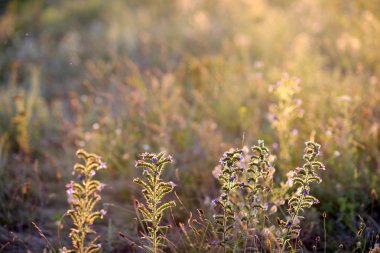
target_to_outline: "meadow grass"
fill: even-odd
[[[380,47],[380,8],[376,1],[359,0],[355,1],[260,0],[156,1],[52,1],[34,1],[11,1],[0,5],[0,179],[0,247],[4,251],[42,251],[46,244],[31,222],[36,224],[57,249],[62,245],[70,245],[70,238],[56,236],[57,224],[68,205],[64,185],[72,180],[71,170],[74,151],[84,149],[100,154],[107,163],[107,173],[100,173],[99,180],[108,184],[101,196],[109,214],[103,220],[97,220],[95,227],[105,251],[132,251],[131,243],[151,245],[141,237],[151,224],[139,220],[134,209],[134,200],[145,203],[138,184],[129,183],[136,177],[144,178],[134,164],[142,152],[154,153],[163,150],[175,157],[175,162],[167,165],[162,177],[166,183],[172,181],[179,185],[166,198],[176,200],[177,206],[166,210],[162,223],[172,228],[163,230],[166,239],[161,249],[176,252],[197,252],[242,249],[248,250],[281,248],[277,239],[285,234],[276,221],[277,216],[285,222],[292,217],[286,203],[297,191],[292,180],[300,163],[304,140],[311,140],[323,146],[320,159],[328,169],[319,175],[324,184],[313,186],[312,193],[321,203],[305,210],[299,238],[286,244],[288,248],[297,246],[299,251],[368,251],[377,248],[379,229],[380,110],[380,63],[376,53]],[[223,153],[233,147],[239,147],[244,158],[233,166],[251,168],[250,172],[239,171],[233,182],[239,185],[230,192],[227,205],[233,205],[235,218],[226,220],[226,225],[234,227],[223,232],[211,215],[224,215],[220,204],[212,205],[213,200],[221,198],[219,174],[225,167],[217,161]],[[268,162],[268,175],[257,176],[261,169],[249,163],[253,154]],[[261,158],[259,150],[244,147],[256,143],[257,138],[263,139],[270,154]],[[247,199],[252,199],[261,208],[252,206]],[[71,233],[66,225],[61,235]],[[223,235],[234,240],[224,243]],[[118,232],[129,238],[116,236]]]

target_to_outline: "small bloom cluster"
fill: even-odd
[[[107,168],[107,164],[101,160],[101,158],[94,154],[90,154],[83,150],[77,150],[77,156],[85,161],[84,164],[75,163],[73,174],[78,174],[78,183],[73,180],[66,184],[68,201],[71,207],[66,214],[70,216],[73,222],[74,227],[71,230],[69,236],[72,240],[74,249],[68,249],[64,247],[60,252],[79,252],[78,250],[85,253],[90,252],[96,252],[100,250],[102,244],[96,243],[96,239],[86,241],[89,234],[95,234],[95,231],[90,228],[97,218],[102,218],[106,215],[107,211],[103,209],[98,211],[94,210],[95,206],[101,199],[100,193],[106,185],[100,181],[93,179],[97,171]]]

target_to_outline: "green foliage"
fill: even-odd
[[[315,235],[320,233],[320,217],[315,214],[325,211],[331,216],[326,225],[329,242],[326,250],[332,252],[342,243],[346,252],[357,247],[352,243],[358,224],[358,215],[363,217],[368,227],[378,228],[380,181],[380,61],[377,53],[380,49],[380,3],[372,0],[344,1],[273,0],[199,1],[186,0],[170,1],[58,1],[37,0],[33,1],[2,1],[0,24],[0,136],[7,136],[6,153],[1,163],[4,169],[0,220],[5,229],[14,232],[25,241],[36,231],[28,229],[31,219],[41,219],[48,229],[53,230],[56,215],[63,212],[64,194],[58,194],[59,185],[69,172],[61,169],[69,167],[72,151],[80,147],[89,147],[101,153],[112,169],[104,180],[112,180],[113,187],[107,196],[108,200],[118,206],[125,206],[134,197],[125,182],[135,177],[134,157],[142,151],[165,149],[174,154],[181,172],[179,196],[185,207],[173,215],[185,224],[188,212],[194,213],[197,206],[207,213],[209,201],[220,193],[208,168],[213,168],[222,151],[239,144],[243,131],[248,144],[258,135],[267,141],[275,159],[272,163],[277,169],[270,192],[261,193],[261,205],[268,202],[268,211],[257,209],[257,219],[252,219],[248,233],[241,224],[249,188],[239,188],[230,200],[235,203],[237,220],[234,225],[242,235],[251,234],[262,238],[267,227],[274,234],[274,211],[286,213],[281,206],[289,197],[290,184],[280,181],[290,168],[295,168],[302,142],[315,136],[324,149],[326,167],[332,168],[323,176],[330,182],[312,192],[322,202],[304,215],[316,228],[300,237],[305,241],[303,251],[309,251]],[[276,83],[283,70],[303,80],[293,87],[285,82],[268,89],[268,83]],[[128,230],[133,224],[127,211],[112,219],[118,229],[118,220],[125,220]],[[30,71],[33,67],[40,69],[39,87],[35,90]],[[214,236],[208,224],[204,245],[211,246]],[[42,252],[41,243],[33,243],[30,252]],[[203,232],[192,230],[198,239],[202,241]],[[238,182],[248,183],[242,172],[238,177]],[[237,248],[247,239],[237,236]],[[172,229],[167,236],[176,238],[176,229]],[[301,119],[298,114],[301,106],[306,112]],[[112,246],[119,250],[116,238]],[[284,94],[289,95],[289,100],[281,99]],[[298,82],[289,76],[290,83]],[[248,167],[249,158],[243,161]],[[44,103],[38,104],[39,96]]]
[[[268,220],[268,212],[269,206],[273,204],[275,198],[271,195],[272,189],[272,182],[275,169],[271,164],[269,160],[270,152],[268,148],[265,145],[263,140],[259,140],[257,145],[255,145],[251,148],[252,154],[249,158],[248,166],[244,168],[241,177],[242,181],[239,186],[242,190],[241,194],[241,200],[239,204],[239,208],[240,210],[238,215],[241,222],[241,226],[245,233],[244,248],[250,247],[249,245],[254,246],[254,238],[267,227],[265,220]],[[264,240],[268,238],[259,238]]]
[[[297,167],[292,173],[291,179],[297,188],[297,190],[293,193],[288,201],[288,209],[287,209],[289,217],[286,221],[280,220],[278,221],[282,229],[282,233],[279,239],[281,243],[283,251],[289,249],[292,251],[298,247],[299,243],[297,242],[301,229],[300,224],[300,220],[304,218],[300,213],[314,205],[319,203],[318,199],[310,194],[311,188],[311,183],[321,183],[322,180],[317,173],[317,170],[325,170],[325,166],[320,162],[317,159],[320,154],[320,145],[310,141],[305,143],[306,146],[303,158],[306,161],[302,167]],[[291,243],[296,240],[295,244]]]
[[[173,191],[175,184],[172,182],[164,182],[161,177],[166,164],[174,162],[173,161],[171,156],[167,156],[163,153],[159,153],[158,155],[150,153],[144,153],[140,155],[140,160],[136,161],[136,167],[144,169],[142,175],[144,179],[136,178],[133,181],[142,187],[142,193],[145,199],[145,204],[138,202],[137,206],[138,210],[142,216],[144,221],[147,225],[148,234],[144,235],[144,238],[147,239],[150,245],[144,245],[143,248],[149,252],[157,253],[162,251],[165,245],[164,242],[163,230],[170,227],[160,224],[163,217],[165,210],[176,206],[175,201],[164,201],[164,197],[168,194]]]
[[[74,165],[74,170],[73,175],[78,175],[78,182],[72,181],[66,185],[67,189],[68,201],[71,206],[71,208],[64,214],[70,216],[73,223],[73,226],[69,235],[72,241],[72,249],[64,247],[59,251],[62,253],[68,253],[72,252],[81,253],[91,253],[99,251],[102,245],[97,242],[100,237],[96,236],[96,231],[92,229],[92,226],[97,219],[102,218],[106,213],[105,209],[96,210],[95,206],[101,199],[100,192],[104,187],[106,185],[94,179],[97,171],[106,168],[106,163],[101,161],[101,158],[95,154],[89,153],[81,149],[76,152],[77,157],[84,160],[84,164],[78,163]],[[91,234],[93,235],[91,241],[89,237]]]
[[[219,198],[213,200],[213,204],[221,209],[221,214],[214,214],[213,217],[215,221],[218,226],[217,231],[220,235],[220,241],[218,242],[225,252],[230,248],[233,241],[233,237],[236,214],[236,203],[233,202],[233,196],[236,192],[240,186],[238,179],[238,174],[244,170],[239,166],[239,162],[243,159],[243,150],[239,149],[235,149],[224,153],[222,158],[220,159],[220,163],[222,167],[220,175],[219,174],[218,179],[221,185],[221,194]]]

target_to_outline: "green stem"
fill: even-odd
[[[153,184],[153,221],[153,230],[154,228],[153,235],[153,247],[154,253],[157,253],[157,216],[157,207],[156,194],[156,190],[157,176],[155,173],[154,177]],[[157,171],[157,168],[156,169]]]

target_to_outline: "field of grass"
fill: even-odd
[[[98,0],[9,0],[0,2],[0,252],[70,252],[69,248],[81,253],[87,251],[74,244],[78,240],[93,246],[94,252],[380,252],[380,0],[374,0],[114,0],[106,1]],[[77,185],[92,183],[97,190],[82,192]],[[75,230],[75,214],[82,219],[80,229]],[[94,200],[94,207],[78,208],[79,203],[89,203]],[[161,182],[164,197],[159,198],[157,185]],[[166,203],[168,207],[160,212],[158,205]],[[81,239],[90,229],[95,232]],[[99,236],[93,243],[87,239]]]

